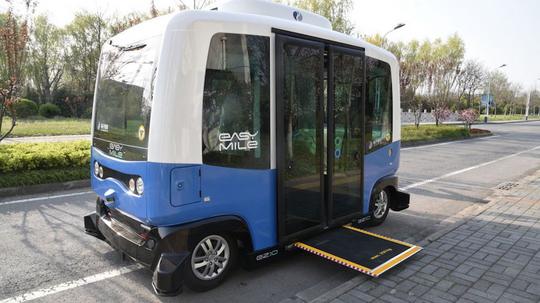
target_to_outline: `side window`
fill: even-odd
[[[269,169],[270,147],[270,77],[269,54],[269,37],[238,34],[217,33],[212,37],[208,54],[205,78],[203,101],[202,151],[203,155],[203,163],[212,165],[229,167]]]
[[[392,93],[391,70],[388,63],[368,57],[366,57],[367,72],[366,115],[366,152],[368,153],[392,142],[392,123],[393,119],[392,110]]]

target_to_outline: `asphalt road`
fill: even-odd
[[[295,295],[307,299],[313,298],[358,274],[353,271],[311,255],[295,253],[282,260],[253,271],[235,270],[225,284],[214,290],[204,293],[195,293],[187,290],[177,298],[159,298],[154,296],[150,285],[151,273],[130,262],[122,262],[119,256],[106,244],[83,233],[82,216],[94,209],[94,194],[78,191],[51,193],[51,195],[68,195],[44,200],[43,196],[33,197],[13,197],[0,200],[0,303],[4,299],[16,299],[20,301],[34,298],[38,301],[51,302],[80,302],[103,301],[118,302],[143,301],[236,302],[277,302]],[[410,209],[402,212],[390,214],[384,225],[370,230],[403,240],[417,242],[451,222],[456,214],[465,215],[470,208],[487,202],[486,198],[499,184],[515,180],[540,167],[540,122],[479,126],[492,130],[495,135],[491,137],[427,146],[403,149],[400,170],[401,186],[412,193]]]

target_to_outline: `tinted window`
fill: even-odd
[[[159,36],[130,45],[117,45],[113,43],[107,44],[103,47],[96,91],[96,95],[94,135],[96,140],[94,145],[111,155],[126,160],[144,160],[148,143],[149,125],[152,101],[152,87],[155,74],[156,51],[158,47]],[[121,151],[109,149],[109,142],[125,144],[127,147]]]
[[[392,95],[391,72],[389,64],[382,61],[367,57],[366,63],[367,65],[367,83],[366,106],[366,150],[369,152],[392,142]]]
[[[203,102],[203,125],[202,129],[203,155],[203,162],[212,165],[243,168],[269,168],[269,132],[270,128],[269,114],[270,84],[269,73],[269,37],[235,34],[228,34],[220,33],[212,37],[208,54],[205,79]]]

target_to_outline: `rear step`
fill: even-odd
[[[295,243],[294,246],[337,263],[371,276],[377,277],[386,271],[419,252],[423,248],[411,244],[379,235],[349,226],[342,226],[342,227],[330,230],[305,241]]]

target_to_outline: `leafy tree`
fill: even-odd
[[[9,6],[6,14],[0,18],[0,46],[1,52],[0,61],[2,62],[0,76],[0,142],[8,136],[16,125],[16,114],[13,106],[18,100],[20,96],[20,87],[23,82],[23,67],[26,55],[26,49],[29,29],[28,22],[33,10],[35,3],[30,0],[25,0],[23,4],[25,11],[24,15],[18,16],[13,12],[17,4],[12,1],[8,1]],[[8,114],[11,119],[11,124],[8,129],[2,133],[2,122]]]
[[[353,8],[353,4],[352,0],[295,0],[292,4],[298,7],[321,15],[327,18],[331,23],[334,30],[347,34],[351,34],[354,28],[354,26],[348,16]]]
[[[469,60],[464,63],[464,67],[460,72],[457,79],[457,86],[456,90],[457,96],[457,101],[461,101],[464,96],[466,100],[465,108],[471,108],[473,100],[477,92],[481,87],[485,79],[486,72],[483,66],[478,62],[473,60]]]
[[[426,84],[428,101],[434,112],[441,111],[446,108],[450,108],[450,103],[452,99],[452,94],[463,61],[465,51],[465,47],[461,38],[456,34],[448,38],[445,43],[441,39],[437,39],[428,47],[426,44],[422,55],[426,60],[427,79]],[[435,116],[436,125],[439,125],[439,119]]]
[[[64,65],[65,55],[64,50],[66,42],[64,31],[49,22],[46,16],[42,15],[37,17],[34,22],[34,30],[30,41],[27,66],[28,70],[28,74],[39,97],[39,103],[49,103],[53,101],[53,97],[59,89],[64,70]]]
[[[66,99],[65,103],[76,102],[70,105],[76,105],[72,111],[72,115],[79,116],[84,109],[84,107],[90,104],[94,89],[96,78],[101,47],[110,35],[110,32],[105,19],[100,13],[94,13],[82,12],[76,14],[75,18],[66,28],[66,33],[69,43],[66,56],[66,84],[71,92],[72,98]]]

